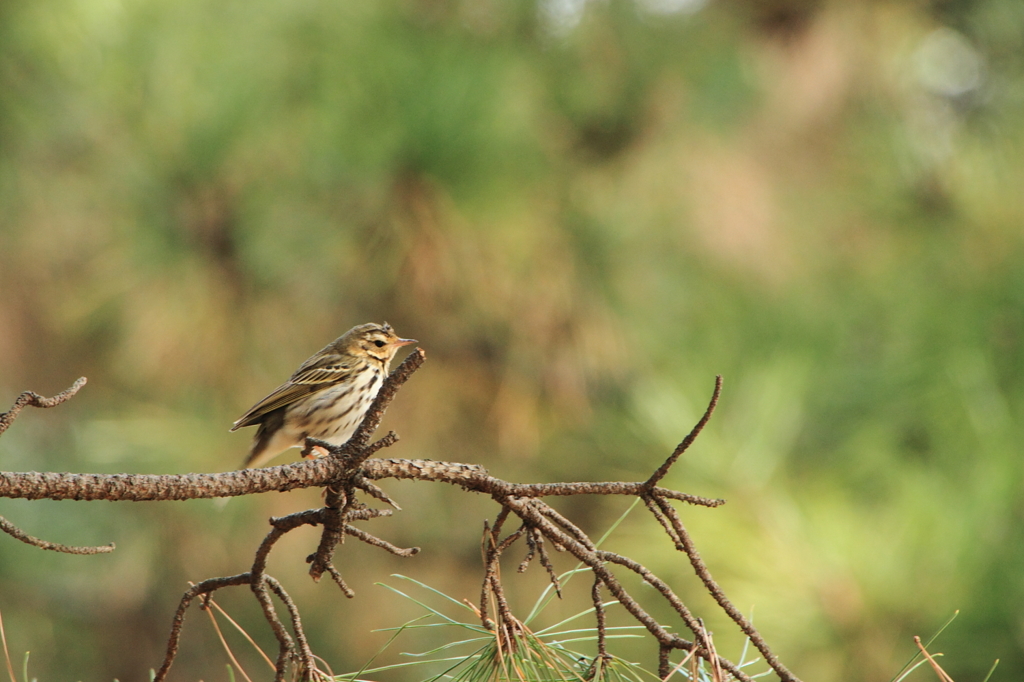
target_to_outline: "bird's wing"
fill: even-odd
[[[298,369],[288,382],[280,386],[253,406],[232,425],[231,431],[261,422],[267,413],[293,403],[304,397],[344,381],[353,371],[349,363],[344,363],[340,357],[333,355],[315,356],[311,358]]]
[[[257,403],[235,422],[230,430],[233,431],[246,426],[260,423],[269,412],[284,406],[291,404],[317,390],[317,386],[311,385],[295,384],[291,382],[286,382]]]
[[[353,362],[353,358],[340,355],[336,353],[317,354],[307,360],[292,376],[289,383],[308,385],[328,384],[333,385],[344,381],[355,371],[354,366],[359,363]]]

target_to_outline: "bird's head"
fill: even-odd
[[[351,354],[359,356],[365,356],[386,364],[390,363],[398,349],[403,346],[417,343],[416,339],[404,339],[399,337],[387,322],[382,325],[371,323],[364,324],[353,328],[342,337],[336,345]]]

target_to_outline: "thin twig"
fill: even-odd
[[[396,444],[399,440],[398,434],[393,431],[388,431],[390,432],[378,440],[368,445],[360,455],[365,455],[366,458],[371,457],[376,454],[379,450]]]
[[[671,589],[667,584],[648,569],[635,560],[610,552],[601,550],[596,554],[602,560],[621,565],[634,572],[661,594],[677,613],[698,640],[700,633],[699,621],[692,614],[682,601]]]
[[[65,402],[74,396],[87,382],[86,377],[80,377],[66,390],[50,398],[44,397],[32,391],[25,391],[17,398],[11,408],[6,412],[0,414],[0,434],[4,433],[16,419],[23,408],[27,406],[42,408],[50,408]]]
[[[534,530],[536,548],[542,565],[546,571],[559,599],[562,599],[561,585],[557,573],[556,573],[545,548],[543,536],[539,531]]]
[[[661,510],[659,506],[651,495],[641,495],[640,498],[648,509],[659,523],[677,549],[681,548],[681,541],[676,534],[674,529],[669,521]]]
[[[526,555],[517,568],[517,573],[525,573],[536,554],[536,542],[535,542],[533,529],[530,529],[527,534],[526,541],[528,550]]]
[[[798,678],[783,665],[771,650],[764,639],[756,629],[731,602],[719,585],[715,582],[683,525],[676,510],[666,501],[655,498],[659,507],[669,519],[676,534],[680,540],[680,548],[688,557],[692,566],[710,594],[731,619],[739,626],[762,655],[765,661],[776,673],[783,682],[800,682]]]
[[[591,593],[592,600],[595,610],[595,616],[597,628],[597,657],[604,659],[610,658],[606,648],[606,641],[607,629],[606,616],[603,602],[601,598],[601,580],[595,576]]]
[[[574,538],[590,551],[596,551],[596,547],[588,536],[579,528],[569,520],[544,502],[536,500],[532,502],[540,512],[567,531]]]
[[[311,669],[312,659],[295,605],[277,581],[272,577],[265,574],[266,562],[272,547],[287,531],[273,524],[257,551],[250,572],[224,579],[211,579],[195,585],[183,596],[173,622],[164,663],[154,680],[158,682],[164,679],[176,654],[185,611],[191,602],[198,596],[209,596],[217,589],[231,585],[249,584],[263,610],[266,619],[270,625],[279,643],[279,652],[275,670],[275,680],[284,680],[288,661],[293,656],[297,657],[303,670]],[[291,615],[295,639],[286,630],[277,615],[268,591],[268,586],[283,600]],[[296,514],[282,519],[272,519],[281,526],[290,529],[312,522],[313,515]]]
[[[283,682],[289,660],[296,655],[296,647],[293,639],[286,629],[278,616],[269,593],[267,576],[264,575],[262,580],[250,582],[250,588],[255,595],[272,630],[279,643],[279,651],[276,666],[275,682]]]
[[[339,571],[335,568],[333,564],[329,563],[326,568],[329,573],[347,598],[354,598],[356,593],[345,583]]]
[[[197,596],[214,592],[218,589],[230,586],[248,584],[250,580],[250,573],[245,573],[233,576],[209,579],[193,585],[184,594],[181,599],[172,622],[172,626],[167,645],[167,649],[163,663],[153,678],[153,682],[164,682],[177,653],[185,614],[188,607]]]
[[[358,474],[353,476],[352,481],[353,486],[365,492],[371,496],[389,505],[396,511],[401,511],[401,508],[384,490],[361,475]]]
[[[301,672],[305,678],[318,672],[315,660],[308,643],[297,607],[292,599],[276,579],[268,575],[264,579],[271,589],[285,605],[291,620],[296,643],[295,652],[300,664]]]
[[[722,375],[717,375],[712,397],[704,414],[700,420],[666,460],[651,476],[646,482],[647,489],[653,489],[657,484],[668,472],[677,459],[686,451],[703,429],[708,422],[717,405],[721,393],[723,382]]]
[[[3,517],[0,517],[0,530],[25,543],[39,548],[68,554],[89,555],[112,552],[115,548],[114,542],[104,546],[68,546],[43,540],[27,534]]]
[[[520,564],[517,572],[522,573],[526,571],[529,564],[535,556],[539,555],[541,563],[547,573],[552,584],[559,599],[562,598],[560,582],[547,554],[544,544],[543,535],[534,528],[530,527],[527,529],[526,540],[528,547],[528,551],[527,555]]]
[[[250,572],[254,584],[260,582],[265,572],[267,559],[273,546],[286,532],[277,527],[272,527],[257,550],[254,559]]]
[[[368,544],[384,549],[392,554],[402,557],[410,557],[416,555],[421,551],[419,547],[404,548],[400,548],[382,539],[376,537],[356,527],[346,524],[343,529],[346,534],[351,535]]]

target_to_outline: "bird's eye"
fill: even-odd
[[[374,341],[374,344],[379,348],[384,346],[387,344],[383,341],[378,339],[379,340]]]

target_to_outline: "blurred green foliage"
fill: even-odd
[[[1024,377],[1024,11],[1017,0],[918,2],[607,0],[322,1],[3,0],[0,8],[0,404],[25,389],[54,394],[83,374],[91,381],[78,398],[54,411],[29,411],[0,441],[0,469],[171,472],[226,470],[238,465],[249,443],[226,427],[321,345],[359,322],[389,320],[402,335],[419,338],[430,360],[401,393],[386,422],[404,437],[390,455],[480,462],[507,479],[531,480],[644,478],[690,429],[721,372],[727,385],[720,409],[703,437],[669,477],[668,485],[730,500],[719,510],[684,511],[712,572],[798,676],[819,682],[889,679],[912,652],[912,635],[932,633],[957,608],[962,614],[940,641],[945,668],[958,680],[980,679],[998,656],[997,680],[1024,677],[1024,502],[1021,455]],[[187,581],[245,571],[269,516],[317,505],[315,490],[228,502],[143,505],[0,501],[0,512],[33,534],[72,544],[117,542],[114,555],[57,557],[0,537],[0,603],[13,653],[32,650],[32,674],[43,680],[139,679],[159,663],[174,606]],[[348,542],[337,562],[358,596],[348,602],[330,585],[312,585],[303,572],[313,533],[283,541],[270,566],[302,607],[314,649],[338,671],[358,667],[387,637],[369,630],[408,621],[411,610],[371,583],[400,570],[457,597],[477,598],[479,532],[493,505],[435,485],[389,484],[407,512],[374,523],[375,533],[425,552],[406,561]],[[716,614],[654,522],[636,511],[608,543],[666,577],[708,620],[724,655],[739,651],[739,634]],[[203,614],[190,612],[175,679],[218,679],[226,660]],[[623,511],[625,500],[566,500],[561,507],[596,535]],[[269,647],[271,641],[250,595],[225,593],[217,599]],[[507,571],[520,606],[531,604],[544,577]],[[656,648],[647,642],[619,653],[651,660]],[[568,594],[563,613],[575,613],[590,597]]]

